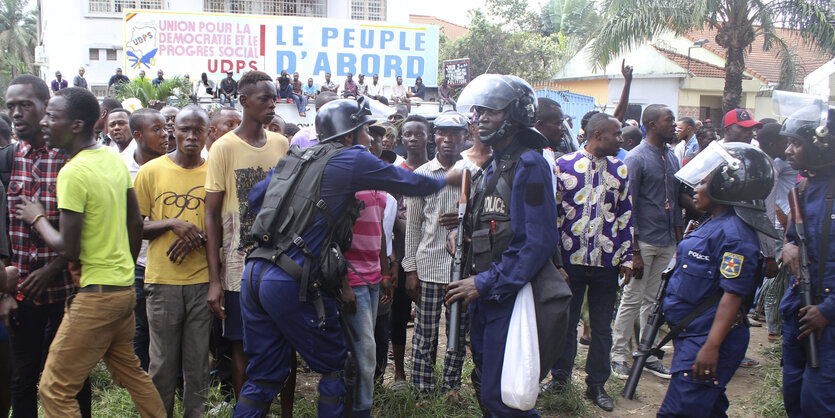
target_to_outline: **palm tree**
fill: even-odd
[[[604,66],[621,53],[666,31],[682,34],[695,29],[709,28],[717,32],[715,41],[727,51],[725,67],[725,81],[723,105],[726,111],[738,107],[742,97],[742,84],[746,52],[751,50],[755,41],[761,39],[764,50],[776,49],[782,61],[783,75],[780,87],[788,87],[794,83],[796,65],[791,45],[777,35],[776,29],[781,27],[796,30],[804,42],[813,45],[822,53],[835,55],[835,6],[832,0],[607,0],[603,22],[592,45],[592,59],[596,65]]]
[[[181,107],[187,105],[191,102],[188,95],[191,87],[191,82],[181,77],[177,76],[161,82],[158,86],[154,86],[150,80],[143,78],[136,78],[127,83],[117,85],[117,90],[114,98],[120,101],[131,98],[135,98],[139,100],[143,107],[147,107],[153,101],[171,102]]]
[[[1,66],[3,71],[10,72],[12,77],[16,76],[24,72],[33,72],[34,50],[37,43],[37,17],[33,10],[26,12],[27,0],[1,0],[0,5],[0,53],[4,55]]]

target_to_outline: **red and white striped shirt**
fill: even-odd
[[[367,190],[358,192],[354,195],[365,203],[365,208],[361,211],[353,229],[353,237],[351,249],[344,254],[346,259],[362,277],[361,279],[350,267],[347,275],[349,283],[352,287],[378,283],[382,280],[380,261],[381,244],[383,231],[382,224],[387,199],[385,191],[371,191]]]

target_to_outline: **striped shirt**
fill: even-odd
[[[406,197],[407,217],[405,252],[402,266],[405,272],[417,271],[418,277],[421,281],[444,284],[449,283],[452,258],[446,251],[445,246],[448,230],[439,224],[440,215],[451,212],[457,212],[457,205],[460,194],[460,187],[451,186],[447,185],[437,193],[421,197]],[[434,178],[444,178],[447,171],[436,158],[415,169],[415,173]]]
[[[361,211],[353,228],[353,236],[351,249],[344,254],[345,258],[362,277],[359,277],[350,267],[347,275],[350,286],[360,286],[379,283],[382,279],[380,261],[380,253],[382,249],[382,223],[387,201],[387,193],[383,191],[371,191],[367,190],[358,192],[354,195],[366,205]]]

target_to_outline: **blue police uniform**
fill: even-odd
[[[260,417],[274,397],[278,394],[290,371],[290,353],[293,348],[303,357],[312,370],[323,375],[318,387],[319,393],[318,416],[332,417],[343,416],[345,387],[341,374],[346,362],[346,347],[338,317],[336,301],[327,296],[323,296],[326,319],[324,329],[319,329],[315,307],[310,301],[302,302],[298,301],[299,283],[277,265],[261,260],[248,261],[243,276],[241,290],[241,306],[244,325],[244,348],[248,358],[247,375],[249,379],[242,388],[234,413],[235,417]],[[329,160],[324,169],[321,186],[321,197],[337,219],[350,198],[359,190],[380,190],[409,195],[424,195],[436,192],[444,186],[444,179],[434,179],[414,174],[381,161],[360,146],[354,146],[337,154]],[[319,215],[310,227],[300,234],[318,261],[322,243],[328,230],[325,216]],[[250,208],[257,213],[260,208],[272,175],[272,170],[265,180],[253,187],[250,193]],[[294,246],[287,254],[298,265],[303,265],[304,255]],[[259,297],[263,311],[254,300],[253,296]],[[248,280],[250,276],[254,281],[250,287]],[[259,293],[252,296],[251,287]]]
[[[501,400],[501,377],[508,327],[517,292],[543,267],[547,259],[554,254],[558,246],[556,205],[552,184],[552,172],[544,158],[534,151],[526,151],[521,155],[513,182],[509,205],[510,221],[513,235],[509,245],[503,252],[500,261],[492,263],[489,269],[476,275],[474,281],[480,297],[469,305],[471,347],[475,364],[481,371],[481,402],[493,415],[502,417],[525,416],[539,416],[535,410],[521,411],[509,408]],[[495,173],[492,163],[485,172],[485,182]],[[502,153],[497,151],[493,158],[499,159]]]
[[[835,220],[831,220],[829,233],[830,241],[826,254],[820,254],[820,247],[824,216],[830,216],[832,208],[826,208],[824,201],[828,183],[835,172],[829,170],[828,174],[820,173],[816,176],[809,177],[801,201],[806,227],[807,251],[809,262],[809,273],[812,285],[813,294],[819,298],[818,309],[830,322],[823,332],[819,342],[820,368],[808,368],[805,354],[804,341],[798,339],[800,325],[798,315],[801,306],[801,302],[795,277],[790,277],[790,284],[781,303],[780,312],[783,319],[783,394],[785,408],[789,417],[835,416],[835,327],[835,296],[832,292],[835,287]],[[818,264],[821,256],[826,257],[822,286],[823,294],[818,296]],[[795,243],[795,226],[791,222],[787,230],[787,237],[789,242]]]
[[[675,270],[670,278],[664,303],[664,314],[668,322],[673,326],[681,321],[704,301],[720,290],[740,295],[751,295],[755,289],[755,276],[759,266],[759,240],[756,232],[730,210],[707,221],[681,241],[677,248]],[[672,378],[657,416],[700,416],[723,417],[729,405],[724,389],[745,356],[749,340],[749,331],[743,323],[735,324],[720,346],[719,359],[715,380],[704,382],[696,380],[691,374],[698,353],[707,340],[719,303],[719,301],[692,321],[674,340],[674,355],[671,368]]]

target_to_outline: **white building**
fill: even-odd
[[[102,96],[109,79],[124,62],[123,11],[129,9],[162,10],[177,12],[206,12],[269,15],[320,17],[343,19],[385,21],[395,23],[409,23],[408,2],[395,0],[159,0],[38,0],[40,7],[40,38],[43,42],[36,52],[36,59],[40,65],[41,75],[48,81],[54,77],[55,71],[59,71],[71,82],[80,67],[87,69],[85,77],[97,95]],[[148,74],[149,79],[156,74]]]

